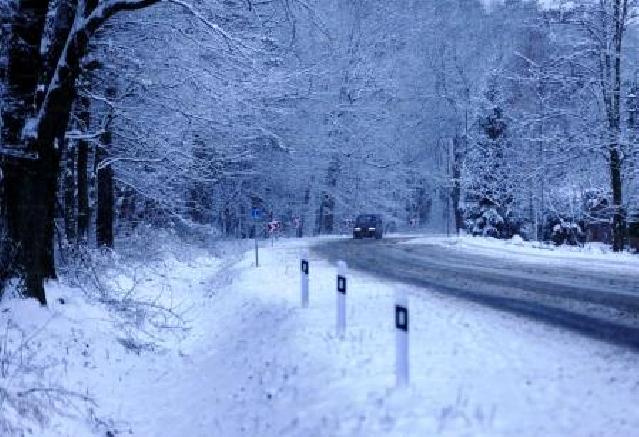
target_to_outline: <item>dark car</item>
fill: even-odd
[[[356,218],[353,230],[353,238],[357,239],[364,238],[372,238],[381,239],[383,234],[383,224],[381,216],[376,214],[361,214]]]

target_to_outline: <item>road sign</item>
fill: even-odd
[[[263,216],[263,210],[260,208],[252,208],[251,211],[251,215],[252,219],[258,221],[258,220],[262,220]]]
[[[281,227],[281,222],[276,220],[275,220],[268,223],[267,226],[269,232],[272,233],[279,231],[280,231]]]

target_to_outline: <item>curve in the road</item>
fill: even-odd
[[[495,260],[488,259],[486,265],[478,264],[476,256],[474,265],[463,265],[463,255],[456,259],[457,254],[441,247],[433,246],[426,249],[432,252],[425,255],[422,248],[416,253],[410,246],[399,245],[393,239],[381,242],[341,240],[319,244],[313,250],[333,261],[345,260],[351,267],[371,273],[381,278],[408,283],[439,293],[467,300],[575,331],[594,338],[639,350],[639,294],[614,292],[591,285],[582,287],[566,283],[561,268],[554,271],[548,266],[544,267],[544,274],[538,278],[530,277],[530,266],[521,267],[528,272],[522,277],[517,277],[516,262],[509,261],[509,271],[499,271],[490,266]],[[453,265],[456,261],[460,263],[459,268]]]

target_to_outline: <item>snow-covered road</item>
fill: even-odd
[[[316,256],[311,261],[311,306],[303,310],[299,304],[298,252],[312,242],[283,240],[262,251],[260,269],[253,268],[251,252],[230,273],[235,280],[212,298],[196,323],[193,337],[183,347],[185,358],[167,369],[158,368],[154,383],[136,384],[130,393],[123,386],[121,411],[128,411],[134,436],[350,436],[500,435],[539,436],[634,435],[639,427],[639,412],[635,406],[639,393],[639,356],[632,351],[470,302],[427,292],[417,287],[384,280],[358,272],[350,272],[346,338],[340,341],[335,335],[335,265]],[[412,323],[411,340],[412,385],[403,391],[394,388],[394,344],[393,301],[398,290],[409,293]]]

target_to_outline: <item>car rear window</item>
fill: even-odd
[[[357,217],[356,222],[357,225],[364,225],[364,226],[368,225],[375,224],[379,221],[379,217],[375,215],[361,215]]]

